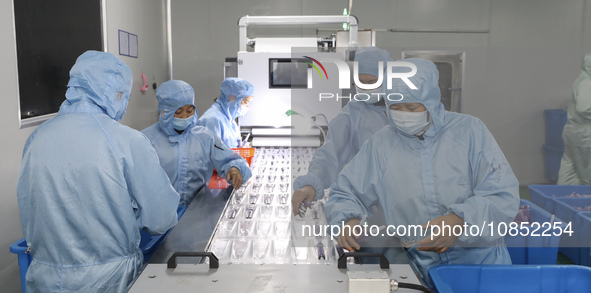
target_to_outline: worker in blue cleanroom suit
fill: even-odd
[[[298,177],[294,183],[295,192],[292,197],[292,206],[294,215],[298,213],[301,203],[305,198],[309,201],[320,199],[324,197],[324,190],[334,183],[341,170],[357,153],[365,141],[374,133],[388,124],[384,99],[385,88],[380,85],[370,90],[366,90],[356,87],[357,96],[352,99],[330,123],[326,143],[316,151],[310,164],[308,174]],[[392,61],[390,54],[386,51],[375,47],[365,47],[357,51],[354,60],[358,65],[357,77],[362,84],[374,84],[378,82],[379,76],[383,76],[388,61]],[[387,255],[392,263],[407,263],[408,259],[395,239],[390,238],[386,240],[375,238],[370,238],[365,243],[368,247],[363,248],[363,252],[378,252]],[[368,220],[370,224],[381,224],[383,217],[379,215]],[[386,250],[382,250],[383,246],[394,247],[398,245],[398,249],[391,248]],[[372,262],[378,259],[361,259],[362,262]],[[383,67],[378,66],[381,61]]]
[[[574,83],[572,97],[568,109],[567,115],[568,119],[563,131],[564,151],[559,171],[557,184],[564,185],[591,185],[591,84],[591,53],[587,53],[584,57],[582,69],[581,73]]]
[[[241,137],[239,127],[234,120],[240,116],[244,116],[248,110],[249,104],[253,100],[254,86],[245,80],[240,78],[226,78],[222,83],[220,89],[221,93],[212,106],[203,114],[199,120],[199,125],[204,126],[218,135],[227,146],[233,148],[240,146]]]
[[[160,113],[158,122],[142,131],[148,137],[158,154],[161,164],[181,198],[181,205],[188,205],[195,195],[206,183],[210,178],[215,167],[220,176],[226,177],[236,190],[251,177],[251,172],[246,161],[222,143],[220,139],[211,131],[197,124],[198,116],[194,104],[194,89],[184,81],[176,80],[169,80],[158,87],[156,93],[158,101],[158,109]]]
[[[125,113],[132,86],[132,72],[124,62],[110,53],[87,51],[79,57],[71,70],[66,97],[57,115],[37,128],[25,143],[17,192],[23,230],[32,258],[26,277],[26,292],[126,292],[130,284],[140,271],[143,261],[143,254],[139,248],[141,228],[153,234],[162,234],[177,223],[177,211],[179,197],[159,163],[157,154],[144,135],[117,122]]]
[[[308,174],[298,177],[294,182],[294,193],[292,199],[293,214],[297,214],[301,202],[305,199],[309,201],[324,198],[324,189],[329,188],[331,184],[335,182],[337,177],[344,165],[348,163],[357,153],[365,141],[374,133],[388,124],[384,102],[384,96],[376,93],[384,93],[384,87],[379,86],[371,90],[364,90],[357,88],[357,100],[352,99],[330,123],[325,143],[315,153],[309,165]],[[355,61],[358,65],[358,77],[360,82],[368,84],[376,83],[380,74],[378,63],[382,62],[385,69],[387,61],[392,61],[389,52],[375,47],[367,47],[358,50],[355,56]]]
[[[440,101],[440,91],[438,85],[438,72],[433,62],[422,59],[405,59],[417,67],[417,73],[408,79],[418,89],[411,89],[402,79],[394,78],[392,89],[385,91],[389,94],[396,93],[395,98],[386,98],[390,123],[372,136],[343,170],[331,188],[329,199],[325,205],[325,213],[330,224],[356,225],[366,215],[372,211],[366,208],[378,202],[388,225],[400,226],[422,225],[441,228],[443,222],[451,227],[459,225],[478,225],[482,231],[482,236],[468,237],[473,231],[456,230],[457,235],[431,236],[423,237],[408,230],[406,234],[397,236],[408,250],[412,261],[424,279],[428,281],[428,268],[437,264],[510,264],[511,260],[502,237],[488,226],[491,222],[494,230],[499,223],[509,224],[517,214],[519,205],[518,182],[503,154],[490,132],[480,120],[468,115],[445,111]],[[339,245],[349,250],[360,249],[356,238],[342,233],[338,239]],[[395,66],[399,72],[412,72],[410,68]]]

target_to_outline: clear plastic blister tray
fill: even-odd
[[[333,241],[317,231],[311,235],[303,236],[300,230],[304,224],[316,230],[326,223],[321,201],[314,202],[303,216],[292,216],[291,200],[293,182],[297,177],[307,173],[309,164],[315,152],[315,148],[262,147],[256,149],[251,166],[252,178],[239,189],[234,191],[217,226],[208,248],[224,263],[306,263],[310,264],[335,262],[338,255]]]
[[[225,213],[223,217],[224,220],[260,220],[283,221],[291,221],[291,209],[289,205],[255,205],[241,204],[243,205],[232,204],[227,207]]]
[[[301,240],[292,240],[294,243],[294,263],[301,264],[325,264],[334,263],[338,259],[338,255],[335,248],[334,242],[330,241],[326,239],[307,239],[303,244]]]
[[[309,164],[315,152],[315,148],[295,148],[292,150],[291,161],[291,172],[293,179],[303,175],[307,174]]]
[[[289,238],[219,238],[213,240],[210,251],[214,253],[219,258],[220,262],[225,264],[232,263],[247,264],[252,263],[281,264],[292,263],[291,257],[293,248]]]
[[[292,229],[289,221],[269,221],[261,220],[257,221],[247,220],[222,220],[218,225],[216,232],[216,236],[222,238],[258,238],[262,237],[281,238],[291,238],[291,233]]]

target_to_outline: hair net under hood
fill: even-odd
[[[172,122],[176,111],[179,108],[186,105],[194,105],[194,89],[187,83],[180,80],[170,80],[161,84],[156,91],[156,96],[158,101],[159,121],[159,125],[164,132],[169,135],[179,135],[174,129],[174,126]],[[188,130],[192,125],[196,125],[198,116],[196,108],[193,118],[193,122],[189,125]]]
[[[117,121],[123,117],[131,94],[132,78],[132,71],[123,61],[111,53],[96,51],[87,51],[78,57],[75,64],[70,71],[70,78],[66,95],[66,100],[61,106],[65,108],[73,106],[77,103],[83,101],[90,102],[99,106],[105,114]],[[121,93],[121,97],[119,99],[119,93]]]
[[[411,89],[401,78],[392,78],[392,89],[386,89],[387,96],[385,101],[388,108],[391,104],[403,103],[420,103],[424,105],[429,113],[433,123],[424,135],[431,136],[438,132],[443,127],[445,111],[441,100],[441,96],[439,86],[439,73],[435,64],[428,60],[417,58],[410,58],[397,61],[395,62],[405,62],[416,65],[417,70],[416,74],[408,79],[418,89]],[[411,72],[411,68],[404,66],[396,66],[392,68],[392,72]],[[394,125],[390,116],[390,111],[387,111],[390,123]],[[388,84],[385,78],[384,87]]]
[[[241,102],[245,97],[252,96],[254,92],[254,86],[246,80],[239,78],[226,78],[222,83],[220,87],[220,97],[215,101],[220,105],[222,110],[227,117],[231,120],[235,119],[238,115],[238,111],[240,107]],[[230,104],[229,99],[230,94],[236,96],[236,100]]]
[[[377,77],[380,75],[379,68],[379,62],[383,62],[383,68],[387,68],[386,67],[388,61],[393,61],[389,53],[386,51],[376,47],[365,47],[360,49],[356,52],[354,61],[358,63],[358,74],[369,74]]]

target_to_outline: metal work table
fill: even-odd
[[[175,268],[167,268],[167,264],[150,264],[139,277],[129,292],[173,292],[177,293],[190,292],[236,292],[295,293],[314,292],[339,293],[348,292],[349,286],[349,278],[347,272],[386,272],[389,279],[394,279],[401,282],[420,284],[409,265],[391,265],[389,270],[381,271],[378,265],[349,265],[349,269],[338,269],[336,265],[298,265],[286,264],[282,265],[274,264],[261,265],[253,264],[235,264],[221,265],[216,269],[209,269],[207,265],[180,264]],[[399,288],[396,292],[407,293],[416,293],[421,291],[403,288]]]

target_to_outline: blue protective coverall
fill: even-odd
[[[564,150],[559,171],[557,184],[562,185],[591,185],[591,52],[584,56],[582,71],[574,83],[572,97],[568,107],[567,115],[568,119],[563,131]]]
[[[79,57],[71,70],[66,97],[57,115],[37,128],[31,135],[25,145],[17,192],[23,230],[32,258],[26,277],[26,292],[125,292],[131,281],[136,277],[143,262],[143,255],[139,248],[141,228],[153,234],[162,234],[177,223],[177,210],[179,197],[159,163],[157,154],[143,134],[117,122],[124,114],[130,95],[132,83],[132,72],[124,62],[110,53],[87,51]]]
[[[209,180],[215,167],[220,176],[225,177],[228,170],[232,167],[236,167],[240,172],[245,183],[251,176],[251,172],[246,161],[239,155],[230,149],[210,130],[197,125],[198,117],[197,111],[193,117],[193,122],[180,134],[175,130],[172,121],[176,110],[185,105],[194,105],[194,89],[184,81],[176,80],[170,80],[160,85],[157,89],[156,95],[158,100],[159,121],[142,131],[148,138],[158,154],[162,168],[166,171],[174,187],[181,196],[181,205],[188,205],[197,193]]]
[[[329,188],[335,181],[342,168],[356,155],[365,141],[374,133],[388,124],[388,119],[386,115],[386,109],[383,104],[377,105],[353,99],[343,108],[335,118],[330,121],[325,143],[316,151],[310,163],[307,175],[299,176],[294,182],[294,191],[308,185],[313,186],[316,192],[315,199],[320,199],[324,197],[324,189]],[[378,62],[383,62],[385,68],[387,62],[392,60],[388,52],[376,47],[366,47],[359,50],[354,57],[358,65],[358,73],[378,76]],[[365,96],[360,96],[359,100],[364,100]]]
[[[238,117],[238,111],[242,101],[245,97],[252,96],[254,92],[254,86],[244,79],[238,78],[226,78],[222,83],[220,87],[220,96],[212,106],[203,114],[199,120],[199,125],[203,126],[214,132],[222,140],[224,144],[231,148],[238,147],[241,139],[240,128],[234,120]],[[236,98],[234,102],[229,101],[229,95],[234,95]]]
[[[397,101],[386,100],[388,108],[392,103],[420,103],[425,106],[433,122],[421,138],[407,135],[397,129],[392,122],[372,136],[343,170],[331,188],[329,199],[325,206],[328,223],[335,226],[354,218],[360,219],[372,211],[367,208],[376,203],[380,206],[388,225],[402,225],[408,228],[412,225],[422,225],[433,219],[452,213],[460,217],[469,225],[477,225],[482,228],[482,237],[459,236],[452,247],[443,253],[416,250],[416,241],[424,238],[411,232],[394,236],[413,245],[408,248],[411,258],[424,279],[428,279],[428,267],[439,264],[510,264],[511,260],[502,237],[498,235],[496,228],[499,223],[509,224],[517,213],[519,205],[518,182],[501,150],[484,124],[477,118],[463,114],[445,111],[440,101],[440,93],[438,85],[438,71],[432,62],[422,59],[405,59],[418,67],[417,73],[408,79],[419,89],[413,91],[400,79],[394,79],[392,89],[386,92],[402,94],[404,99]],[[493,222],[493,231],[488,227]]]

